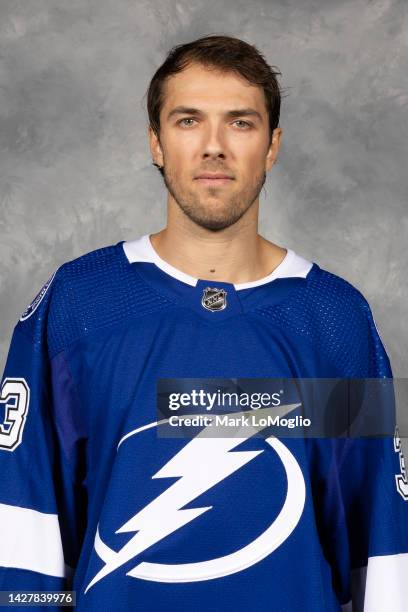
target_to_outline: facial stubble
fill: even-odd
[[[201,227],[213,231],[220,231],[236,223],[247,211],[257,199],[266,180],[266,172],[264,171],[255,176],[253,180],[245,185],[239,192],[228,195],[228,188],[218,187],[199,187],[192,189],[184,188],[171,169],[163,167],[163,178],[167,189],[180,208],[189,219]]]

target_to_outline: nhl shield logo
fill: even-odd
[[[227,302],[226,297],[227,293],[224,289],[220,289],[215,287],[212,288],[208,287],[203,290],[203,294],[201,302],[202,306],[208,310],[213,311],[218,311],[222,310],[227,307]]]

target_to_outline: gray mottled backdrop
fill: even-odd
[[[158,172],[151,166],[146,134],[146,115],[143,98],[150,78],[171,45],[211,33],[231,33],[257,45],[270,62],[283,72],[281,83],[286,89],[281,118],[283,140],[278,162],[269,176],[262,198],[260,231],[268,238],[315,261],[358,286],[370,303],[397,376],[408,376],[407,249],[408,213],[407,209],[408,97],[407,59],[408,3],[404,0],[269,0],[177,1],[142,0],[0,0],[0,294],[1,312],[0,355],[3,366],[14,322],[44,282],[62,262],[98,247],[160,229],[165,221],[165,192]]]

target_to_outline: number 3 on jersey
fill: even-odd
[[[398,427],[395,431],[394,444],[394,448],[395,452],[399,453],[400,469],[400,474],[395,475],[396,486],[398,491],[404,500],[408,501],[408,481],[404,458],[401,440],[399,436]]]
[[[6,378],[3,382],[1,389],[0,402],[0,450],[14,451],[22,441],[22,436],[28,410],[30,397],[30,389],[25,379],[21,378]],[[3,414],[1,409],[4,408],[4,420],[2,421]]]

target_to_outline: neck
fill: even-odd
[[[239,221],[227,228],[216,232],[203,228],[190,220],[180,209],[176,203],[168,202],[168,216],[166,228],[151,236],[152,245],[160,257],[176,268],[196,278],[204,278],[233,283],[244,283],[254,281],[267,276],[279,265],[286,255],[286,250],[270,242],[257,233],[259,202],[256,201]]]

